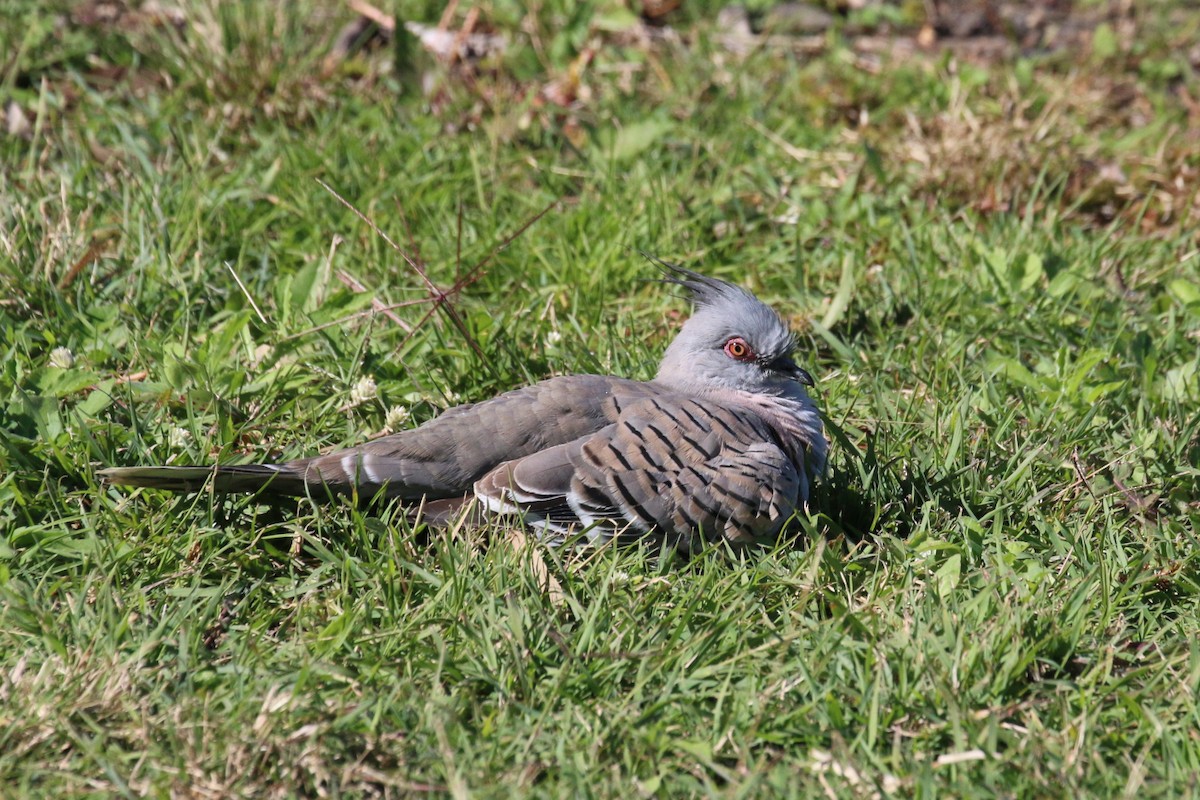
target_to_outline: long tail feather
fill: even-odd
[[[283,466],[267,465],[232,465],[228,466],[159,466],[107,468],[98,471],[97,476],[106,484],[162,489],[177,492],[196,492],[211,484],[213,491],[225,493],[254,492],[269,487],[272,494],[304,494],[304,480]]]

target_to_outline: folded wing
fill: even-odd
[[[710,541],[750,542],[775,536],[807,494],[807,482],[801,468],[788,457],[769,425],[751,411],[703,405],[674,395],[645,398],[624,409],[614,424],[571,442],[501,464],[475,484],[476,495],[494,513],[523,513],[530,522],[557,533],[586,529],[592,540],[606,540],[618,536],[639,536],[654,530],[678,534],[677,545],[696,546],[688,531]]]

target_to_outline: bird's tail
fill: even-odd
[[[221,493],[243,493],[269,489],[271,494],[304,495],[306,488],[304,478],[283,465],[237,465],[215,466],[166,466],[120,467],[98,470],[97,475],[104,484],[162,489],[177,492],[196,492],[210,485],[213,491]]]

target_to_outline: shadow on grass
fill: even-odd
[[[903,539],[910,536],[932,506],[950,517],[956,517],[966,509],[965,502],[957,496],[958,478],[956,474],[938,474],[912,459],[887,458],[880,453],[877,434],[867,434],[861,447],[854,446],[840,429],[830,426],[831,436],[846,456],[843,463],[836,465],[814,486],[809,504],[812,514],[812,528],[804,532],[831,538],[841,536],[853,544],[886,533]]]

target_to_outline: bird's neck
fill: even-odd
[[[824,436],[822,422],[814,402],[798,387],[798,394],[790,393],[779,395],[725,389],[716,391],[717,397],[735,405],[751,409],[775,430],[784,446],[790,450],[788,454],[796,464],[808,464],[817,475],[824,471],[827,454],[827,443]]]

